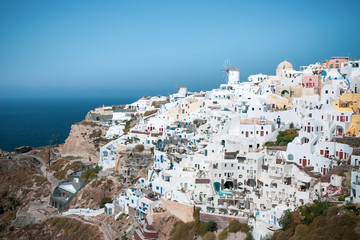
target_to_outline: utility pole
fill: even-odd
[[[48,165],[50,168],[51,158],[51,149],[52,145],[51,147],[53,140],[50,140],[49,143],[50,144],[49,146],[49,150],[48,154],[49,152],[48,157]]]

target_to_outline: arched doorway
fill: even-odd
[[[284,90],[281,92],[281,96],[284,97],[288,96],[289,94],[290,93],[286,90]]]
[[[304,144],[309,142],[309,139],[307,137],[303,137],[301,140],[301,144]]]
[[[336,129],[336,135],[339,136],[343,136],[344,132],[344,130],[341,126],[337,126]]]

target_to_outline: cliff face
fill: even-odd
[[[104,145],[107,141],[104,137],[108,128],[97,124],[96,122],[91,122],[84,121],[72,125],[70,133],[63,146],[61,147],[60,152],[63,157],[70,156],[74,156],[83,158],[86,160],[91,159],[92,163],[96,163],[99,161],[100,147]]]

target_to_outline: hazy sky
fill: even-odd
[[[239,69],[242,81],[247,80],[248,75],[258,73],[275,74],[275,69],[280,62],[286,59],[292,63],[297,70],[299,66],[321,61],[332,56],[360,56],[359,37],[360,39],[359,18],[360,1],[203,1],[73,1],[39,1],[0,0],[0,96],[59,97],[103,97],[155,95],[173,93],[180,86],[187,86],[189,90],[208,90],[216,87],[226,80],[221,71],[226,57]]]

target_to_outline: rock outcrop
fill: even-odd
[[[61,147],[60,152],[63,157],[71,156],[80,157],[86,160],[91,160],[91,162],[96,163],[99,161],[100,147],[107,143],[108,140],[104,138],[108,128],[98,124],[95,122],[81,121],[83,122],[77,123],[72,125],[70,133],[63,146]]]

